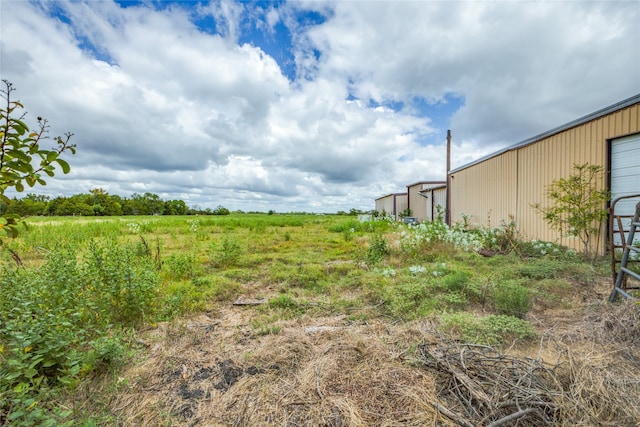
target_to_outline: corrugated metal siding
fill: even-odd
[[[525,238],[549,241],[558,241],[562,244],[579,249],[580,245],[576,238],[560,240],[559,234],[551,230],[542,217],[531,205],[535,203],[545,204],[547,186],[555,180],[572,174],[574,164],[588,163],[601,165],[607,169],[608,149],[608,140],[635,133],[640,132],[640,105],[636,104],[550,136],[528,145],[522,146],[454,172],[452,182],[451,209],[453,222],[460,221],[462,214],[471,215],[471,222],[488,226],[486,218],[490,218],[491,226],[498,226],[501,220],[508,221],[510,214],[514,215],[519,229]],[[599,253],[604,253],[606,239],[602,236],[598,243]],[[601,185],[606,186],[606,178],[603,173]]]
[[[391,194],[380,198],[375,201],[376,205],[375,210],[381,214],[384,212],[386,215],[393,216],[397,220],[402,212],[407,209],[407,194],[399,193],[395,194]]]
[[[437,207],[440,206],[443,217],[442,219],[444,222],[444,214],[446,207],[446,187],[441,188],[432,190],[433,198],[433,209],[434,215],[433,213],[434,218],[433,219],[437,220],[438,216],[438,211]]]
[[[376,200],[376,211],[382,214],[384,211],[388,215],[394,215],[393,203],[394,205],[394,195],[389,195],[384,197],[383,197]]]
[[[419,191],[423,189],[423,185],[424,184],[421,183],[408,187],[408,201],[409,207],[411,211],[411,216],[417,218],[417,220],[421,222],[427,220],[427,200],[419,194]]]
[[[396,219],[398,219],[399,215],[403,213],[408,207],[408,196],[405,194],[401,195],[397,195],[396,200],[396,213],[397,211]]]
[[[510,215],[516,215],[517,175],[517,151],[511,151],[485,161],[452,174],[451,185],[451,215],[452,223],[461,222],[464,216],[469,217],[470,223],[482,226],[497,226],[502,220],[507,221]]]

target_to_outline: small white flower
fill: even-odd
[[[393,269],[389,267],[382,271],[382,274],[386,277],[393,277],[396,275],[396,271]]]
[[[420,265],[413,265],[415,266],[410,266],[409,269],[410,273],[415,275],[426,271],[426,268]]]

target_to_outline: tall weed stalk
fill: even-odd
[[[72,389],[86,373],[111,366],[122,360],[125,349],[119,331],[142,320],[144,315],[153,310],[159,279],[158,273],[149,257],[135,256],[132,247],[111,242],[104,244],[90,243],[85,257],[78,257],[79,248],[57,247],[48,253],[46,261],[41,267],[17,270],[5,268],[0,274],[0,423],[4,425],[26,426],[37,425],[63,425],[71,413],[54,406],[56,390]]]

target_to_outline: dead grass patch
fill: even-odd
[[[200,316],[180,323],[164,324],[146,334],[144,340],[149,346],[149,358],[123,373],[124,385],[109,405],[125,425],[158,425],[164,422],[173,425],[241,426],[278,425],[319,426],[424,425],[438,418],[438,413],[426,403],[436,397],[434,379],[407,363],[405,357],[413,344],[432,338],[429,331],[416,326],[388,325],[383,322],[355,325],[340,317],[321,319],[299,319],[281,323],[281,332],[276,335],[257,336],[251,333],[249,315],[252,311],[235,308],[222,311],[216,317]]]
[[[213,312],[160,325],[143,333],[140,342],[146,349],[144,358],[121,373],[115,386],[106,379],[101,383],[95,381],[83,388],[77,397],[85,408],[93,395],[110,396],[106,404],[119,425],[130,426],[481,426],[640,426],[640,307],[632,302],[616,305],[593,302],[601,300],[600,283],[575,295],[574,309],[537,311],[531,319],[539,331],[540,341],[501,349],[466,344],[442,335],[430,320],[399,323],[373,316],[366,322],[352,322],[348,316],[318,317],[309,314],[290,320],[273,320],[280,333],[261,335],[251,325],[262,315],[258,306],[230,306]],[[589,305],[579,305],[583,297]]]

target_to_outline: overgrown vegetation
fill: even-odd
[[[0,358],[2,362],[0,380],[0,418],[12,425],[58,425],[70,416],[72,411],[59,409],[55,404],[55,391],[72,390],[84,376],[92,372],[115,368],[125,361],[127,328],[143,323],[145,316],[153,316],[160,277],[152,261],[147,256],[136,256],[131,245],[117,245],[112,242],[98,243],[90,242],[86,248],[57,246],[46,252],[42,265],[36,268],[5,270],[1,278],[0,317]]]
[[[577,237],[583,245],[583,251],[586,259],[592,259],[594,249],[592,243],[594,237],[601,236],[603,222],[607,217],[607,210],[606,203],[610,198],[610,193],[606,188],[602,179],[603,165],[583,164],[574,164],[574,173],[567,178],[561,178],[552,182],[547,189],[547,193],[550,203],[547,207],[538,203],[533,205],[541,214],[550,227],[560,232],[562,236]]]
[[[518,238],[515,223],[504,224],[494,229],[468,230],[463,224],[448,228],[439,222],[409,226],[384,220],[325,215],[234,214],[212,217],[115,217],[99,221],[80,218],[33,218],[30,230],[7,244],[0,281],[0,382],[0,423],[15,425],[55,425],[91,423],[93,419],[117,426],[117,415],[100,413],[99,396],[90,393],[80,402],[74,396],[111,372],[118,372],[131,361],[130,355],[148,331],[164,330],[184,316],[205,316],[213,323],[196,322],[194,343],[200,346],[227,325],[214,323],[238,299],[245,327],[230,326],[240,337],[206,350],[209,360],[225,356],[231,347],[246,343],[245,360],[253,360],[253,348],[266,340],[287,339],[291,325],[313,325],[321,319],[344,319],[345,324],[354,326],[382,322],[388,325],[432,321],[439,334],[473,345],[504,347],[533,344],[539,335],[530,313],[550,308],[565,309],[573,300],[567,296],[600,277],[597,269],[577,258],[574,252],[548,242],[524,242]],[[255,371],[279,375],[271,363],[284,370],[285,362],[254,362]],[[366,358],[367,352],[361,343],[339,344]],[[183,359],[172,368],[180,379],[190,362]],[[184,419],[183,412],[163,414],[168,424]],[[136,349],[143,358],[151,350],[148,343]],[[296,354],[288,363],[304,360],[303,354]],[[118,393],[119,387],[115,384],[103,393]],[[234,376],[244,372],[235,366]],[[323,381],[320,369],[316,381]]]

